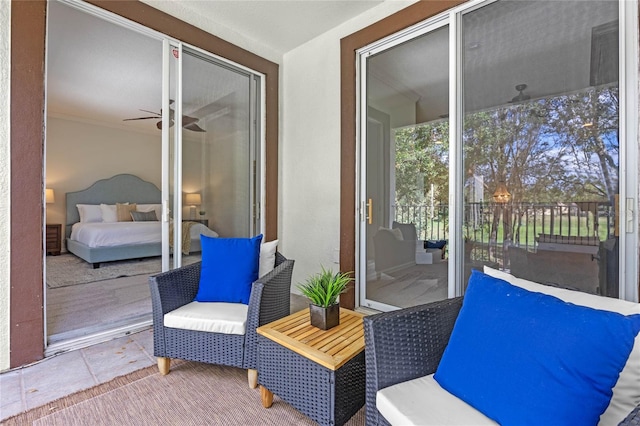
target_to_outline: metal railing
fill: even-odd
[[[614,208],[607,202],[574,202],[540,203],[519,202],[503,204],[493,203],[465,203],[463,233],[465,242],[473,243],[473,258],[479,260],[499,260],[502,256],[502,248],[509,244],[534,251],[540,238],[557,239],[574,244],[593,245],[610,238],[615,232]],[[418,239],[431,240],[448,240],[448,205],[395,205],[395,221],[403,223],[415,223]]]

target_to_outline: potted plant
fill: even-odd
[[[311,324],[323,330],[327,330],[339,324],[340,311],[337,299],[340,294],[344,292],[347,286],[353,279],[346,273],[332,273],[334,272],[321,267],[321,272],[311,276],[303,284],[299,284],[297,287],[310,301],[310,314]]]

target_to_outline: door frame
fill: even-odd
[[[340,271],[356,271],[356,223],[354,219],[354,212],[356,211],[357,195],[356,169],[357,165],[357,143],[356,126],[358,118],[357,103],[357,96],[356,67],[358,50],[372,43],[466,2],[466,0],[448,0],[442,1],[417,2],[394,14],[348,36],[341,39],[341,146],[340,205]],[[355,285],[352,281],[347,290],[340,298],[341,306],[352,309],[356,306],[356,292]]]
[[[355,271],[357,259],[357,231],[354,216],[358,216],[358,178],[357,125],[360,119],[357,88],[357,76],[357,50],[444,12],[452,12],[455,7],[464,3],[482,3],[475,0],[463,1],[419,2],[342,39],[341,44],[341,150],[340,271]],[[640,190],[638,178],[627,179],[630,170],[638,170],[638,117],[629,111],[638,111],[638,50],[637,34],[640,8],[637,2],[629,3],[620,1],[620,30],[623,35],[623,24],[632,30],[620,38],[620,49],[624,52],[620,57],[620,70],[628,77],[620,81],[621,99],[628,113],[620,118],[620,141],[627,141],[621,145],[620,156],[625,158],[620,163],[620,197],[628,203],[623,210],[630,224],[627,232],[620,235],[620,245],[625,254],[620,256],[620,271],[626,278],[620,281],[620,297],[629,300],[637,300],[640,292],[640,267],[639,263],[640,243],[638,236],[638,211],[640,207]],[[347,293],[341,297],[341,306],[349,308],[356,307],[356,291],[354,282]],[[455,189],[461,186],[460,178],[452,175],[450,179],[450,200],[456,204],[461,194]],[[453,263],[449,265],[449,278],[455,277],[456,295],[460,287],[460,272]],[[450,254],[458,258],[462,248],[453,240],[450,245]],[[455,132],[460,123],[451,122],[451,131]],[[455,61],[456,50],[451,50],[450,61]],[[457,30],[456,22],[450,22],[452,32]],[[461,211],[453,221],[461,222]],[[450,152],[456,161],[461,161],[454,152]],[[632,283],[633,279],[639,282],[636,288]],[[450,92],[450,98],[460,94]],[[451,111],[456,105],[449,105]],[[449,297],[454,296],[450,290]],[[451,85],[458,83],[452,80]],[[451,49],[457,48],[450,44]]]
[[[10,229],[9,312],[6,318],[9,335],[9,369],[44,359],[45,342],[44,317],[44,242],[44,183],[45,63],[47,1],[43,0],[22,1],[11,0],[11,89],[10,148],[11,152],[10,191]],[[89,3],[179,40],[262,73],[265,77],[265,111],[263,118],[265,125],[265,180],[264,187],[265,239],[277,239],[278,209],[278,95],[279,65],[138,1],[120,1],[90,0]]]

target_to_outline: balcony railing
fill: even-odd
[[[614,208],[607,202],[528,203],[527,202],[501,204],[493,203],[467,203],[464,208],[464,217],[463,234],[465,241],[474,243],[474,259],[497,260],[501,257],[502,248],[512,245],[534,251],[540,236],[553,236],[574,244],[586,244],[593,245],[595,241],[605,241],[615,234],[615,225]],[[419,239],[432,240],[448,239],[448,205],[431,206],[425,205],[395,205],[395,219],[398,223],[415,223]]]

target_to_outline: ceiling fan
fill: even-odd
[[[185,115],[182,115],[182,126],[184,129],[196,132],[207,132],[196,124],[200,119],[198,118]],[[159,113],[152,111],[141,109],[139,110],[145,112],[155,115],[152,116],[140,117],[125,119],[122,120],[125,121],[142,120],[149,119],[161,119],[156,123],[156,127],[162,131],[162,109]],[[170,108],[170,128],[174,123],[174,110]],[[170,99],[170,105],[172,105],[174,101]]]
[[[515,88],[518,92],[519,90],[519,94],[512,98],[509,102],[512,103],[522,102],[523,101],[528,100],[532,97],[528,94],[523,93],[526,88],[527,88],[527,84],[519,84],[515,86]]]

